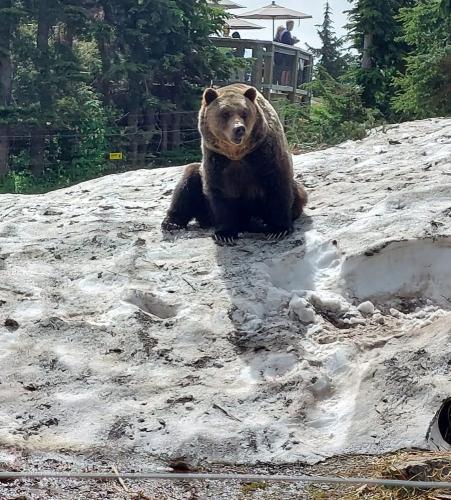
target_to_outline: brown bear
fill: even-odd
[[[202,227],[214,226],[216,240],[232,243],[239,233],[250,229],[252,220],[257,219],[263,223],[264,231],[269,238],[279,239],[293,231],[293,220],[298,218],[307,202],[306,190],[294,180],[292,159],[282,125],[272,105],[253,87],[242,84],[234,84],[217,89],[209,88],[204,91],[198,124],[202,139],[203,164],[189,164],[174,192],[170,208],[162,224],[163,229],[183,228],[193,219],[197,219]]]

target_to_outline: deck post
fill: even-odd
[[[308,63],[307,74],[307,81],[310,82],[312,81],[313,77],[314,58],[312,54],[310,54]],[[308,95],[306,96],[306,100],[307,104],[311,104],[312,95],[312,91],[308,89]]]
[[[291,102],[295,102],[296,98],[296,94],[298,77],[298,72],[300,55],[298,51],[297,50],[293,56],[293,57],[291,73],[291,82],[292,91],[289,96],[289,98]]]
[[[297,89],[297,81],[298,77],[297,73],[301,58],[304,63],[304,76],[306,82],[310,81],[312,76],[311,73],[312,55],[304,50],[297,47],[287,45],[272,41],[249,39],[239,39],[223,37],[217,37],[211,36],[210,39],[215,46],[230,49],[251,49],[253,61],[251,72],[250,84],[254,86],[268,99],[273,99],[281,96],[285,96],[293,102],[299,99],[309,99],[307,90]],[[290,81],[285,85],[273,81],[274,77],[274,61],[276,51],[281,54],[292,57]],[[227,84],[227,80],[214,80],[213,84],[219,86]],[[243,83],[249,83],[249,80],[242,75],[237,79]]]
[[[273,83],[274,59],[274,47],[272,44],[270,47],[266,47],[264,58],[264,70],[263,83],[265,86],[263,90],[263,95],[269,100],[271,92],[272,83]]]
[[[263,61],[263,50],[261,44],[252,49],[252,57],[256,59],[252,69],[251,84],[260,91],[262,87],[261,88],[262,83]]]

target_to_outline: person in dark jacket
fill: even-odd
[[[289,85],[291,77],[292,66],[293,62],[293,56],[285,55],[283,59],[281,79],[281,85]],[[294,21],[290,20],[286,22],[286,29],[281,33],[280,38],[280,43],[292,46],[299,41],[296,37],[294,37],[291,33],[294,27]]]
[[[238,47],[233,51],[233,55],[236,57],[244,57],[245,53],[245,48],[243,47]],[[241,39],[239,32],[235,31],[236,32],[233,32],[231,36],[236,39]]]
[[[246,78],[245,71],[244,67],[237,67],[234,71],[232,78],[233,81],[243,82]],[[245,54],[245,50],[244,46],[240,46],[233,49],[232,53],[233,57],[244,58]],[[240,35],[236,30],[231,36],[235,39],[241,39]]]
[[[281,84],[281,77],[283,69],[284,63],[284,54],[279,52],[275,51],[274,56],[274,68],[273,83],[277,84]],[[281,43],[281,34],[285,31],[285,27],[282,25],[278,27],[274,38],[274,42]]]

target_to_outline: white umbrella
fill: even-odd
[[[230,28],[232,30],[254,30],[263,29],[264,27],[239,18],[235,17],[230,19],[229,18],[226,22],[226,23]]]
[[[238,4],[231,0],[212,0],[208,2],[211,5],[213,5],[221,7],[224,9],[229,10],[234,9],[243,8],[243,6]]]
[[[274,36],[274,27],[275,19],[301,19],[312,18],[312,16],[299,11],[287,8],[279,5],[273,0],[271,4],[261,8],[245,13],[239,15],[238,17],[242,18],[251,19],[272,19],[273,31],[273,38]]]

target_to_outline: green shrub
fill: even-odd
[[[382,118],[379,112],[365,107],[361,100],[362,89],[355,85],[336,80],[323,71],[320,78],[305,86],[313,92],[314,99],[311,106],[300,106],[288,102],[276,105],[284,125],[289,143],[294,146],[306,150],[339,143],[350,139],[354,140],[363,138],[369,128],[374,127]],[[315,95],[321,96],[316,99]]]

